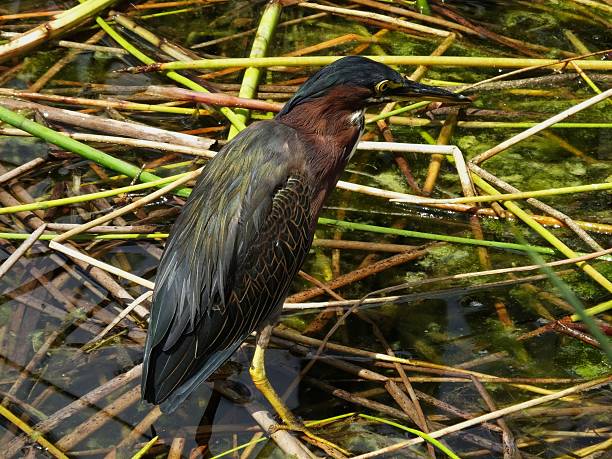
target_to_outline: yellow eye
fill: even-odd
[[[385,92],[389,87],[390,81],[388,80],[384,80],[376,84],[375,88],[375,92],[378,94],[381,94]]]

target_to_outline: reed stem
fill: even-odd
[[[36,122],[30,120],[0,105],[0,120],[17,128],[27,132],[34,136],[72,152],[103,166],[115,171],[122,173],[132,178],[138,177],[138,179],[144,182],[152,182],[160,179],[160,177],[145,171],[136,166],[107,154],[101,151],[61,134]],[[188,196],[189,192],[185,189],[178,189],[175,194],[184,197]]]
[[[99,17],[95,19],[99,26],[122,47],[131,54],[145,64],[150,65],[154,63],[154,61],[132,45],[112,28],[108,23]],[[168,71],[166,76],[176,82],[183,85],[192,90],[203,92],[209,92],[207,89],[184,76],[172,71]],[[233,125],[240,129],[244,129],[245,128],[244,124],[236,115],[232,110],[226,107],[221,107],[219,110]]]
[[[530,250],[540,253],[554,256],[557,252],[547,247],[535,246],[521,244],[475,239],[453,236],[443,235],[384,227],[344,221],[320,217],[318,221],[319,224],[337,226],[349,230],[355,230],[366,231],[384,234],[389,234],[407,237],[424,239],[471,245],[488,247],[502,249],[517,250],[523,252]]]
[[[503,204],[506,208],[534,230],[560,252],[569,258],[574,258],[578,255],[549,231],[537,222],[528,214],[516,204],[506,200]],[[609,292],[612,292],[612,282],[605,277],[591,266],[584,262],[576,264],[596,282]],[[486,182],[476,174],[472,174],[473,182],[485,192],[491,194],[500,194],[497,190]]]
[[[259,25],[252,46],[249,58],[253,58],[264,57],[267,53],[269,45],[279,20],[282,7],[281,2],[273,0],[267,4],[261,17]],[[257,88],[262,72],[260,68],[254,67],[248,67],[245,71],[239,93],[238,97],[245,98],[254,98],[257,92]],[[249,110],[245,109],[238,109],[236,115],[239,120],[244,124],[247,120],[249,116]],[[234,126],[231,126],[227,139],[232,139],[241,130]]]
[[[186,61],[178,61],[163,63],[154,63],[141,67],[132,67],[125,70],[133,73],[192,69],[209,70],[233,67],[263,67],[286,66],[290,67],[325,66],[341,58],[341,56],[309,56],[307,57],[271,57],[249,58],[226,58]],[[548,66],[554,69],[563,68],[567,66],[553,59],[515,58],[481,57],[465,56],[365,56],[371,59],[389,65],[416,65],[462,67],[507,68],[519,68],[535,66]],[[608,71],[612,70],[612,61],[595,61],[579,59],[578,64],[584,70],[597,70]]]

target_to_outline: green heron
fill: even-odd
[[[364,109],[370,105],[406,98],[465,102],[469,99],[445,90],[413,82],[387,66],[363,57],[352,56],[342,58],[323,68],[306,82],[273,120],[254,123],[229,142],[205,168],[173,227],[158,269],[143,364],[142,397],[147,401],[162,405],[163,412],[171,411],[228,359],[253,331],[257,331],[259,336],[250,372],[255,384],[289,427],[298,423],[275,392],[265,376],[264,351],[273,324],[278,318],[292,280],[302,265],[311,245],[320,210],[354,151],[364,127]]]

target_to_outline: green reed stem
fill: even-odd
[[[605,312],[612,308],[612,299],[587,309],[584,311],[586,315],[592,316],[600,313]],[[573,322],[581,320],[581,316],[578,314],[573,314],[570,318]]]
[[[226,456],[230,454],[256,444],[269,440],[267,437],[263,436],[262,437],[234,447],[214,456],[210,457],[210,459],[218,459]]]
[[[350,230],[365,231],[383,234],[387,234],[445,242],[489,247],[506,250],[516,250],[524,252],[530,249],[536,252],[548,255],[554,255],[558,253],[551,248],[538,246],[528,246],[520,244],[494,241],[482,240],[405,230],[397,229],[324,218],[319,218],[318,223],[324,225],[328,225],[337,226],[343,229]],[[159,239],[168,237],[167,233],[112,233],[108,234],[81,234],[74,238],[102,240],[135,239]],[[30,233],[16,233],[0,232],[0,239],[26,240]],[[58,235],[55,233],[45,233],[38,238],[41,240],[51,240]]]
[[[96,21],[99,26],[121,46],[132,55],[145,64],[149,65],[154,63],[155,61],[147,56],[136,48],[118,33],[105,21],[101,18],[97,16]],[[176,82],[192,90],[202,92],[209,92],[206,88],[194,82],[188,78],[173,71],[168,71],[166,76]],[[220,112],[230,121],[232,125],[241,130],[245,128],[244,124],[236,115],[232,110],[226,107],[220,107]]]
[[[266,436],[258,439],[248,442],[225,451],[221,453],[210,458],[211,459],[218,459],[227,455],[245,448],[249,446],[257,444],[261,442],[269,440]],[[304,423],[307,427],[312,427],[323,424],[327,424],[333,422],[355,415],[355,413],[348,413],[321,420],[308,421]]]
[[[97,192],[64,198],[35,202],[21,205],[2,207],[0,209],[0,214],[6,214],[43,209],[85,202],[97,199],[105,198],[131,192],[159,186],[172,182],[186,175],[188,173],[183,173],[149,182],[143,183]]]
[[[35,430],[5,407],[0,404],[0,416],[2,416],[26,434],[33,440],[35,441],[49,453],[56,458],[61,459],[67,459],[69,458],[52,443],[44,438],[42,434]]]
[[[526,129],[540,124],[540,122],[510,122],[488,121],[458,121],[457,126],[463,128],[498,129]],[[440,121],[421,118],[403,117],[392,116],[390,120],[392,124],[396,125],[416,127],[433,126],[440,126],[443,124]],[[548,127],[551,128],[577,128],[582,129],[586,128],[595,129],[612,129],[612,123],[602,122],[604,123],[597,122],[593,123],[581,122],[559,122]],[[371,121],[368,116],[366,122]]]
[[[179,14],[195,11],[194,10],[198,9],[198,7],[193,7],[191,8],[187,8],[179,9],[157,13],[153,13],[140,16],[138,16],[138,19],[142,19],[142,20],[162,17]]]
[[[403,107],[381,114],[375,116],[367,119],[366,124],[374,123],[380,120],[386,119],[396,115],[421,108],[426,106],[430,104],[430,101],[424,101],[420,102],[414,103],[407,106]]]
[[[181,168],[190,167],[195,164],[193,160],[188,160],[175,163],[164,164],[154,168],[145,168],[144,171],[153,171],[157,170],[162,171],[170,171],[174,169]],[[114,175],[107,178],[93,181],[81,184],[81,186],[90,185],[97,185],[102,183],[107,185],[114,181],[122,180],[126,178],[126,175]],[[204,157],[199,159],[205,159]]]
[[[537,222],[528,214],[514,202],[506,201],[501,203],[518,218],[529,226],[560,252],[569,258],[573,258],[578,255],[549,231]],[[610,292],[612,292],[612,282],[605,277],[591,266],[585,262],[581,262],[576,264],[596,282]],[[473,183],[485,192],[489,194],[500,194],[496,189],[481,178],[475,174],[472,174]]]
[[[541,265],[540,269],[546,274],[550,281],[559,291],[565,300],[569,302],[576,312],[575,316],[579,317],[586,326],[589,331],[598,342],[601,348],[607,356],[610,363],[612,363],[612,346],[609,339],[598,326],[591,315],[587,314],[581,302],[575,293],[569,287],[566,283],[562,281],[559,277],[549,266],[545,266],[545,262],[540,255],[530,250],[528,253],[534,264]],[[520,241],[522,237],[519,231],[515,229],[515,233]]]
[[[77,5],[60,13],[49,21],[39,25],[11,39],[6,44],[0,45],[0,63],[20,55],[70,30],[78,27],[82,24],[90,17],[111,6],[117,0],[82,0],[80,5]],[[8,2],[2,2],[6,6]]]
[[[467,67],[504,68],[519,68],[535,66],[549,66],[553,68],[565,68],[567,63],[560,63],[554,59],[512,58],[457,56],[366,56],[376,61],[389,65],[413,65]],[[284,66],[300,67],[309,66],[325,66],[337,60],[343,56],[301,56],[299,57],[277,57],[205,59],[190,61],[176,61],[164,63],[159,63],[147,69],[131,68],[130,71],[159,71],[193,69],[221,69],[231,67],[261,67]],[[576,60],[583,70],[612,70],[612,61]]]
[[[139,459],[143,457],[159,439],[159,436],[156,436],[153,438],[148,442],[138,451],[133,455],[131,459]]]
[[[431,10],[430,8],[427,0],[416,0],[416,4],[417,8],[421,14],[427,15],[431,15]]]
[[[164,239],[168,237],[169,233],[114,233],[104,234],[82,233],[69,238],[72,240],[112,240],[155,239]],[[0,232],[0,239],[13,240],[26,240],[30,235],[30,233],[18,233]],[[53,232],[49,232],[41,235],[38,239],[42,241],[50,241],[57,237],[60,234]]]
[[[279,20],[282,7],[281,2],[273,1],[267,4],[264,10],[254,39],[249,57],[252,58],[264,57],[267,53],[269,45]],[[262,72],[261,68],[249,67],[245,70],[238,97],[247,98],[254,98],[257,92],[257,88]],[[247,109],[237,109],[235,115],[245,124],[251,112]],[[235,137],[241,129],[231,126],[228,136],[228,139]]]
[[[367,231],[384,234],[389,234],[407,237],[471,245],[522,251],[532,250],[539,253],[550,255],[559,255],[556,251],[548,247],[534,246],[529,246],[521,244],[475,239],[414,231],[383,227],[358,223],[344,221],[326,218],[319,218],[318,224],[337,226],[344,229],[351,230]]]
[[[449,458],[454,459],[461,459],[460,457],[447,447],[436,439],[424,432],[404,426],[401,424],[383,418],[377,417],[372,416],[364,414],[359,414],[358,416],[365,419],[371,420],[393,426],[400,429],[411,433],[420,437],[425,441],[445,453]]]
[[[448,199],[434,200],[430,202],[441,203],[452,203],[454,204],[461,203],[487,202],[525,199],[539,197],[561,195],[575,193],[607,190],[612,188],[612,181],[605,183],[591,184],[568,187],[564,187],[513,193],[490,195],[466,197]]]
[[[494,248],[526,251],[526,247],[519,244],[507,243],[492,241],[487,241],[475,240],[467,238],[457,238],[448,236],[425,233],[411,232],[407,231],[410,235],[403,234],[398,234],[391,228],[378,227],[347,222],[325,219],[321,218],[318,223],[322,224],[339,226],[348,229],[374,232],[386,234],[391,234],[408,237],[418,237],[426,239],[437,240],[454,243],[461,243],[471,245],[486,245]],[[155,232],[153,233],[109,233],[105,234],[89,233],[82,233],[69,238],[72,240],[131,240],[164,239],[168,237],[168,233]],[[0,239],[13,240],[26,240],[30,235],[30,233],[20,233],[0,232]],[[39,236],[38,240],[47,241],[52,240],[59,235],[54,232],[49,232]],[[547,247],[534,246],[528,246],[534,248],[538,252],[551,255],[555,252]],[[612,261],[612,257],[605,255],[598,258],[604,261]],[[452,240],[446,240],[440,238],[452,238]],[[584,255],[584,253],[579,253],[576,255]]]
[[[114,157],[78,141],[70,138],[40,124],[30,120],[4,107],[0,106],[0,120],[17,128],[27,132],[34,136],[74,153],[103,166],[132,178],[136,177],[143,182],[152,182],[160,179],[160,177],[145,171],[134,165]],[[175,191],[177,195],[184,197],[188,196],[189,191],[183,188]]]

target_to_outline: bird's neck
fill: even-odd
[[[307,150],[307,160],[310,171],[318,178],[323,193],[322,200],[334,186],[352,154],[362,132],[364,124],[362,101],[365,95],[359,93],[360,88],[353,88],[340,87],[332,90],[324,96],[303,102],[287,113],[278,116],[276,120],[294,128],[307,144],[312,147]]]
[[[341,174],[353,153],[363,130],[364,124],[363,109],[347,103],[343,99],[332,95],[304,102],[287,113],[277,117],[276,120],[294,128],[307,147],[305,151],[306,157],[306,166],[311,176],[315,178],[312,198],[311,213],[311,224],[314,228],[319,213],[327,197],[334,188]]]

